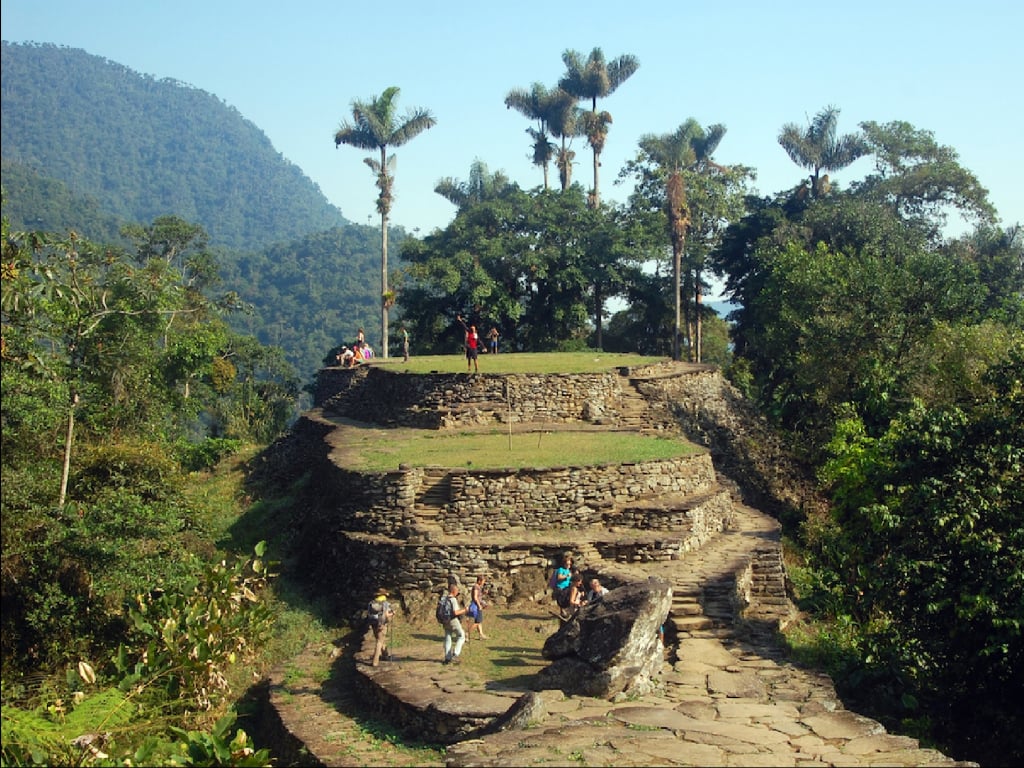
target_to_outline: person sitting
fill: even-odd
[[[342,367],[349,368],[353,367],[355,360],[355,352],[349,347],[345,345],[338,357]]]
[[[590,604],[594,604],[600,601],[609,590],[600,583],[599,579],[595,577],[590,580],[589,586],[590,588],[586,597],[586,602]]]

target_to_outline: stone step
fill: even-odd
[[[716,626],[715,622],[710,618],[704,615],[690,616],[676,616],[670,611],[669,617],[679,632],[687,632],[696,630],[711,629]]]

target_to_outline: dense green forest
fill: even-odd
[[[176,215],[204,226],[213,245],[239,249],[260,248],[345,224],[346,220],[302,171],[275,150],[263,132],[216,96],[184,83],[142,75],[114,62],[74,49],[45,44],[12,44],[4,41],[0,52],[3,80],[0,101],[4,159],[46,179],[61,182],[74,194],[94,199],[104,212],[125,222],[148,222],[160,216]],[[49,219],[45,198],[11,196],[7,214],[14,228],[59,231],[61,222]],[[89,231],[85,233],[96,240],[104,233]]]
[[[714,162],[727,127],[686,120],[671,134],[644,136],[621,174],[637,184],[622,206],[599,199],[596,156],[610,125],[593,107],[579,72],[605,63],[592,53],[589,63],[567,54],[564,84],[505,96],[533,124],[537,165],[557,168],[559,184],[524,190],[478,161],[465,180],[439,179],[438,190],[457,207],[452,224],[420,240],[394,231],[393,326],[406,325],[419,352],[457,351],[456,316],[499,327],[509,351],[602,348],[716,362],[789,441],[832,499],[829,513],[780,508],[798,600],[810,615],[793,647],[831,672],[844,696],[894,728],[931,741],[958,756],[994,764],[1024,760],[1024,725],[1017,700],[1024,681],[1024,235],[1018,224],[1002,225],[979,180],[930,131],[901,122],[866,123],[840,135],[837,109],[825,108],[807,125],[782,125],[778,143],[808,175],[801,185],[760,198],[748,192],[753,169]],[[167,761],[185,745],[197,763],[260,761],[228,732],[197,713],[231,710],[231,663],[263,647],[276,613],[266,558],[288,559],[287,533],[266,525],[271,553],[249,531],[229,531],[206,490],[212,469],[247,447],[266,445],[289,425],[305,378],[361,324],[372,340],[380,306],[380,232],[371,227],[311,225],[306,205],[285,242],[279,235],[228,250],[196,198],[165,209],[135,210],[129,193],[112,204],[98,176],[64,176],[35,159],[8,165],[7,93],[31,100],[6,64],[16,46],[4,45],[3,401],[2,405],[3,667],[4,763],[109,762],[67,742],[66,735],[119,717],[108,751],[140,763]],[[82,63],[68,81],[85,90],[115,74],[133,84],[141,77],[111,64],[51,46],[25,46],[18,53]],[[595,153],[593,188],[574,182],[562,137],[584,135]],[[114,134],[131,124],[94,89],[84,121]],[[726,324],[701,302],[711,273],[722,278],[736,308]],[[93,128],[50,139],[73,157],[91,157]],[[874,171],[842,188],[827,176],[863,156],[872,156]],[[215,98],[179,85],[149,81],[140,91],[214,104]],[[223,106],[195,123],[214,133],[244,121]],[[962,216],[973,229],[962,237],[946,237],[948,216]],[[208,165],[212,178],[238,160],[234,146]],[[613,296],[626,308],[607,316]]]

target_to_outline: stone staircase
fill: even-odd
[[[452,490],[452,478],[447,469],[430,467],[425,469],[423,481],[418,495],[416,496],[414,510],[417,526],[423,534],[429,537],[440,535],[443,531],[439,519],[443,510],[450,501]]]

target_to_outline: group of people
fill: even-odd
[[[464,344],[467,363],[467,372],[472,371],[479,373],[478,360],[481,349],[481,340],[476,326],[467,324],[462,315],[457,315],[457,319],[464,331]],[[492,354],[498,354],[498,341],[500,334],[496,327],[492,327],[487,336],[487,348],[483,351],[488,351]]]
[[[361,327],[358,331],[357,339],[349,346],[343,345],[337,355],[337,361],[340,366],[347,368],[351,368],[363,361],[372,359],[374,356],[374,351],[366,341],[364,332]]]
[[[489,639],[483,630],[484,610],[489,604],[485,598],[486,576],[478,575],[471,589],[469,603],[461,607],[459,602],[460,584],[456,576],[449,576],[446,590],[439,599],[438,618],[442,616],[441,604],[444,604],[444,620],[441,625],[444,632],[444,664],[460,664],[460,656],[467,639],[467,633],[463,621],[467,616],[471,622],[470,633],[475,629],[480,639]],[[372,666],[379,666],[380,659],[389,660],[390,656],[387,646],[389,632],[394,620],[395,612],[388,599],[387,589],[380,588],[367,608],[367,619],[375,638]]]
[[[470,634],[475,627],[481,639],[488,639],[483,630],[483,609],[488,605],[485,599],[485,588],[486,578],[482,575],[478,575],[471,589],[469,604],[460,608],[459,601],[460,585],[458,579],[449,575],[447,592],[441,596],[440,603],[448,602],[447,618],[441,623],[444,634],[444,653],[443,664],[459,664],[462,650],[467,639],[467,635],[463,622],[463,617],[468,617],[471,621]]]
[[[574,566],[574,559],[571,553],[565,552],[559,565],[552,574],[549,584],[552,590],[552,596],[559,608],[560,618],[568,619],[575,615],[583,606],[599,602],[608,591],[597,577],[592,577],[585,586],[582,571]]]
[[[486,576],[478,575],[470,590],[469,601],[464,605],[460,604],[461,585],[457,577],[449,575],[446,590],[439,598],[436,614],[444,632],[443,647],[443,664],[458,664],[468,635],[475,629],[481,639],[489,639],[484,630],[484,610],[489,604],[486,599]],[[583,573],[575,567],[572,553],[566,552],[551,577],[549,584],[563,620],[571,619],[582,607],[600,602],[608,591],[597,577],[591,577],[585,587]],[[387,639],[395,613],[388,600],[386,589],[379,589],[367,609],[367,617],[375,638],[372,666],[378,666],[381,659],[388,660]],[[463,623],[467,618],[470,623],[469,634]]]

